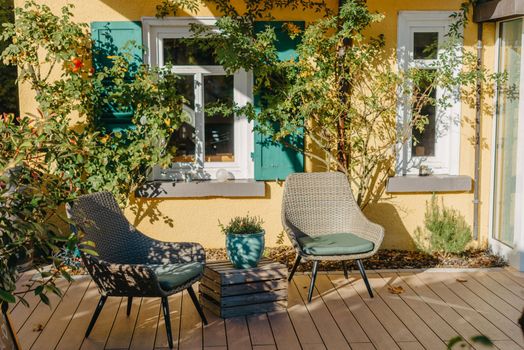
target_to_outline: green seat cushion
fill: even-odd
[[[331,234],[314,237],[306,236],[298,238],[298,241],[304,253],[308,255],[330,256],[331,255],[344,255],[359,254],[369,252],[374,249],[374,243],[350,233],[337,233],[335,234]]]
[[[176,288],[180,286],[199,275],[203,272],[204,264],[199,262],[192,262],[190,263],[182,263],[162,265],[149,265],[153,270],[157,276],[160,285],[163,290],[171,290]]]

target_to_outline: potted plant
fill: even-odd
[[[235,217],[231,219],[228,225],[219,224],[222,231],[226,236],[226,250],[228,258],[235,267],[240,268],[247,268],[256,267],[263,254],[265,246],[265,242],[264,238],[265,232],[262,226],[264,221],[259,217],[255,217],[248,215],[241,217]]]

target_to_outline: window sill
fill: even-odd
[[[470,192],[472,188],[472,181],[471,177],[463,175],[433,175],[427,176],[408,175],[402,176],[390,177],[387,184],[386,193],[422,193],[445,192]]]
[[[221,182],[210,180],[183,182],[177,181],[152,181],[146,183],[136,191],[136,197],[143,198],[190,198],[213,197],[227,197],[231,198],[256,197],[265,197],[265,183],[260,181],[250,180],[230,180],[225,182]]]

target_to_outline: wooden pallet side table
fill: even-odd
[[[283,264],[266,259],[262,259],[257,267],[248,269],[237,269],[228,261],[219,261],[206,264],[203,277],[200,284],[200,301],[203,306],[222,318],[241,316],[286,309],[287,305],[287,292],[288,285],[287,278],[288,274],[287,267]]]

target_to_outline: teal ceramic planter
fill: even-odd
[[[264,231],[263,232],[248,234],[226,234],[226,250],[228,258],[235,267],[240,268],[249,268],[256,267],[263,254],[265,246]]]

